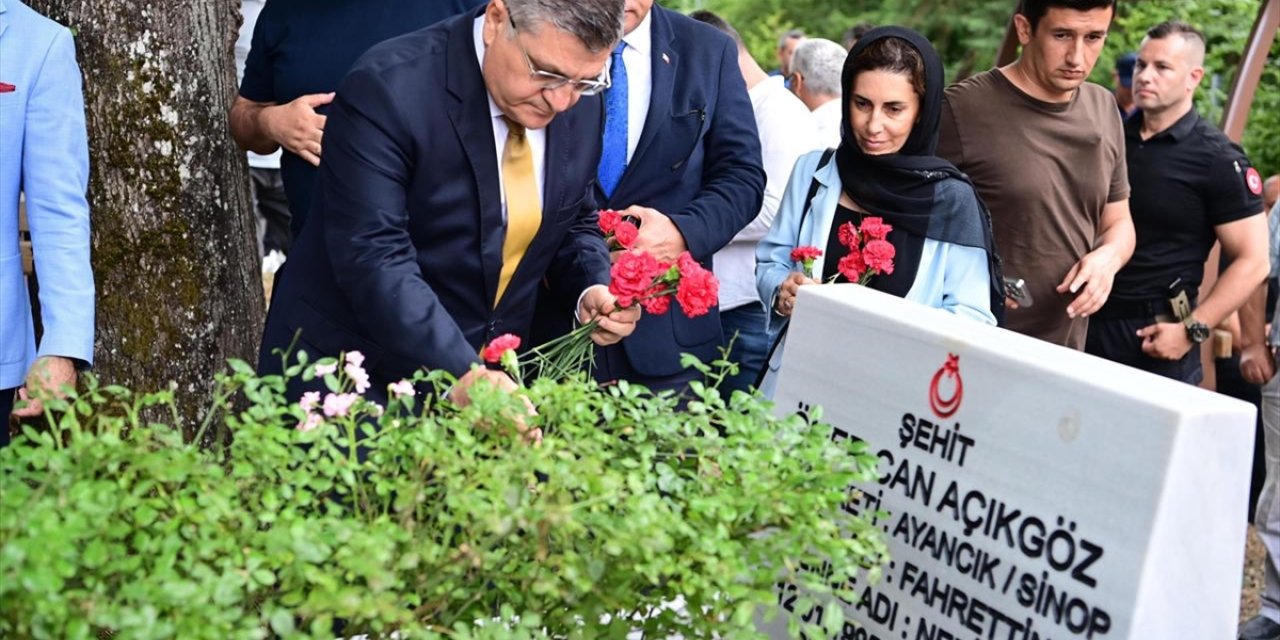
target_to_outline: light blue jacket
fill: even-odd
[[[802,156],[797,162],[770,231],[756,248],[756,274],[758,293],[769,309],[773,308],[779,285],[797,268],[789,256],[794,247],[808,245],[826,249],[841,190],[841,182],[834,157],[820,169],[816,169],[824,152],[815,151]],[[987,255],[983,249],[925,239],[921,260],[914,282],[905,299],[992,325],[997,324],[990,308],[991,291]],[[801,219],[811,181],[815,176],[819,185],[801,228]],[[963,182],[953,180],[940,183],[938,189],[968,189]],[[815,274],[822,274],[824,258],[817,258],[813,268]]]
[[[71,32],[16,0],[0,0],[0,82],[14,89],[0,91],[0,390],[20,386],[37,356],[63,356],[91,363],[94,338],[94,286],[90,263],[90,223],[86,193],[88,177],[88,149],[81,81]],[[19,250],[18,209],[20,192],[25,193],[27,215],[32,237],[44,331],[38,352],[34,340],[32,314]]]

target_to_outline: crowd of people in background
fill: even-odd
[[[1200,346],[1223,334],[1239,358],[1239,376],[1260,393],[1261,482],[1255,522],[1269,552],[1262,614],[1241,626],[1240,640],[1280,639],[1280,383],[1275,375],[1280,313],[1274,294],[1280,255],[1280,177],[1263,178],[1242,150],[1196,111],[1193,99],[1204,75],[1206,37],[1194,26],[1174,20],[1151,26],[1139,49],[1117,57],[1112,91],[1086,81],[1103,51],[1116,8],[1114,0],[1024,0],[1013,20],[1021,54],[1012,63],[948,84],[940,57],[926,38],[908,28],[855,25],[838,43],[791,30],[779,35],[776,70],[767,71],[751,56],[735,27],[708,10],[686,16],[646,0],[457,0],[453,2],[242,0],[244,23],[236,48],[241,86],[229,116],[231,134],[247,153],[263,255],[279,267],[259,360],[264,374],[282,371],[281,350],[306,351],[313,359],[359,349],[375,396],[419,368],[447,370],[459,379],[448,393],[459,404],[478,380],[515,390],[506,372],[476,366],[480,348],[498,335],[514,332],[533,345],[596,319],[594,376],[685,394],[700,374],[681,365],[681,354],[738,363],[721,391],[768,391],[802,287],[852,281],[983,324],[994,325],[1193,385],[1203,380]],[[20,26],[0,41],[12,77],[0,78],[3,138],[28,142],[0,146],[0,287],[0,415],[31,415],[34,389],[71,384],[92,361],[93,283],[88,271],[87,138],[75,52],[68,32],[14,0],[4,17]],[[595,224],[601,209],[617,210],[639,226],[634,248],[667,263],[689,258],[714,271],[720,283],[718,307],[698,317],[620,307],[609,286],[613,253]],[[44,331],[37,349],[17,249],[19,192],[24,192],[38,271]],[[883,223],[894,260],[892,273],[854,269],[844,229]],[[1200,296],[1205,262],[1217,244],[1223,264],[1214,287]],[[807,245],[824,250],[806,275],[791,252]],[[291,380],[294,400],[322,382]],[[50,51],[43,67],[26,52]]]

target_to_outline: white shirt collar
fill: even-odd
[[[484,59],[487,48],[483,40],[483,31],[485,14],[482,14],[473,20],[473,34],[474,46],[478,64],[482,71],[484,66]],[[503,116],[504,114],[493,99],[486,86],[486,95],[489,106],[489,110],[491,117],[495,118]],[[481,74],[483,83],[483,70]]]
[[[628,47],[634,49],[640,54],[647,55],[652,51],[652,31],[651,27],[653,11],[652,7],[638,26],[631,32],[623,36],[622,40]]]

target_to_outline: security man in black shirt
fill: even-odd
[[[1209,338],[1211,329],[1240,307],[1268,274],[1268,236],[1262,201],[1262,179],[1239,147],[1197,114],[1193,107],[1194,92],[1204,74],[1205,39],[1201,33],[1186,23],[1171,20],[1149,30],[1137,57],[1133,81],[1134,98],[1141,110],[1126,122],[1126,151],[1131,189],[1130,204],[1138,242],[1131,260],[1116,276],[1110,300],[1091,318],[1085,352],[1195,385],[1203,379],[1197,346]],[[1196,305],[1204,264],[1215,240],[1221,242],[1223,256],[1230,262],[1209,294]]]

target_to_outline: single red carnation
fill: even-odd
[[[837,264],[837,270],[842,275],[850,282],[858,283],[866,270],[866,266],[862,254],[858,250],[854,249],[848,254],[840,259]]]
[[[614,227],[614,238],[621,247],[629,249],[636,239],[638,235],[638,228],[634,223],[627,221],[621,221]]]
[[[897,251],[894,246],[886,240],[877,239],[867,242],[863,250],[863,258],[868,268],[877,273],[892,274],[894,267],[893,261]]]
[[[499,363],[504,352],[512,350],[518,349],[521,343],[520,337],[514,334],[508,333],[499,336],[495,338],[483,349],[482,356],[485,361],[489,363],[495,364]]]
[[[841,244],[852,249],[856,249],[859,242],[859,234],[857,228],[850,222],[846,222],[838,227],[838,239]]]
[[[792,250],[790,255],[792,262],[806,262],[810,263],[815,259],[823,255],[823,251],[815,246],[799,246]]]
[[[704,269],[699,265],[697,269],[686,269],[682,268],[680,280],[677,286],[676,297],[677,301],[687,316],[692,318],[704,315],[714,306],[718,303],[718,282],[714,275],[711,271]]]
[[[609,290],[618,300],[619,306],[623,308],[632,306],[637,298],[642,298],[651,286],[654,278],[658,274],[659,264],[649,253],[637,251],[625,251],[620,254],[611,269],[611,280]]]
[[[892,230],[892,226],[884,222],[881,217],[867,217],[862,220],[860,231],[864,235],[869,239],[884,240]]]
[[[688,273],[694,273],[703,270],[702,266],[696,261],[688,251],[683,251],[678,257],[675,264],[681,275]]]
[[[660,315],[666,313],[670,307],[671,295],[663,295],[661,296],[656,296],[644,299],[641,303],[647,313],[654,315]]]
[[[612,210],[600,210],[598,216],[598,225],[602,232],[606,235],[613,233],[618,224],[622,221],[622,216],[620,212]]]

